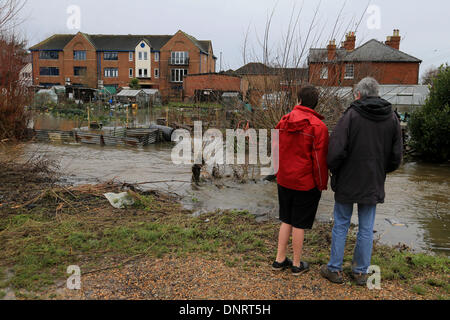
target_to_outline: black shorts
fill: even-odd
[[[288,189],[278,185],[278,189],[280,212],[280,220],[285,223],[299,229],[312,229],[315,219],[322,192],[315,188],[309,191],[300,191]]]

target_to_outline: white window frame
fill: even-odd
[[[329,75],[328,72],[328,66],[324,66],[326,67],[322,67],[320,71],[320,79],[327,80]]]
[[[155,79],[159,79],[159,68],[155,68],[154,71],[154,75]]]
[[[350,80],[354,79],[354,73],[355,69],[354,68],[354,64],[346,64],[345,67],[345,72],[344,79]]]
[[[118,78],[119,76],[118,68],[105,68],[104,71],[104,77],[107,78]]]
[[[132,60],[133,62],[134,54],[133,52],[129,52],[129,59],[130,63]]]
[[[129,68],[129,78],[133,78],[133,74],[134,74],[133,68]]]
[[[149,52],[145,51],[143,53],[143,60],[146,61],[148,60],[148,53]]]
[[[184,75],[185,77],[188,73],[188,70],[186,69],[172,69],[171,72],[171,82],[178,83],[182,83],[184,79]]]
[[[187,51],[174,51],[172,52],[171,53],[171,64],[178,65],[185,65],[188,63],[189,59],[189,52]]]
[[[144,68],[143,71],[143,76],[144,78],[148,78],[148,69]]]
[[[159,52],[155,52],[155,62],[159,62],[160,57],[160,53]]]
[[[138,60],[141,61],[142,61],[143,56],[142,51],[139,51],[138,54],[138,58],[139,56]]]

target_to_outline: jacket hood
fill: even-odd
[[[299,105],[294,108],[292,112],[284,116],[281,120],[276,129],[284,129],[290,132],[302,131],[306,128],[310,126],[313,121],[315,121],[314,118],[321,120],[325,118],[312,109]]]
[[[392,117],[393,111],[391,103],[379,97],[368,97],[356,101],[352,103],[351,107],[349,109],[353,108],[362,116],[370,120],[377,121],[383,121],[388,119]]]

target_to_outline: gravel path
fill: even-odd
[[[106,299],[156,300],[230,300],[313,300],[386,299],[390,300],[403,299],[424,299],[424,296],[415,295],[407,286],[403,287],[397,283],[389,282],[382,282],[382,290],[375,290],[371,291],[364,287],[357,287],[349,282],[343,285],[334,285],[320,277],[318,265],[313,265],[310,272],[298,278],[293,276],[287,271],[276,273],[266,266],[262,266],[251,271],[245,272],[240,268],[228,267],[224,263],[191,256],[187,258],[165,258],[158,260],[144,260],[127,265],[120,269],[114,269],[93,274],[82,276],[82,289],[78,291],[72,291],[65,289],[60,289],[57,299],[75,299],[102,300]]]

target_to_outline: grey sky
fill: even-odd
[[[200,40],[212,40],[216,57],[223,51],[223,69],[238,68],[243,65],[242,48],[246,31],[250,28],[250,38],[249,42],[258,54],[257,38],[263,36],[265,24],[270,13],[276,5],[270,36],[270,41],[273,47],[280,43],[282,36],[286,31],[294,5],[298,10],[303,6],[301,16],[302,36],[305,36],[314,12],[320,0],[226,0],[222,1],[212,0],[107,0],[29,0],[23,15],[28,19],[21,27],[31,46],[55,33],[76,33],[66,27],[66,23],[69,16],[66,12],[69,5],[78,5],[81,9],[81,31],[86,33],[107,34],[173,34],[180,29],[194,36]],[[422,60],[421,73],[432,65],[437,66],[450,60],[450,20],[448,16],[450,9],[450,2],[446,0],[374,0],[369,3],[380,7],[381,29],[368,29],[367,24],[368,14],[365,15],[357,33],[357,45],[374,38],[385,41],[387,35],[392,35],[393,29],[400,29],[402,37],[401,50]],[[325,46],[331,35],[336,19],[343,4],[346,3],[341,20],[346,23],[341,29],[341,34],[352,19],[359,20],[368,2],[364,0],[322,0],[316,30],[316,35],[324,26],[324,32],[319,44]]]

